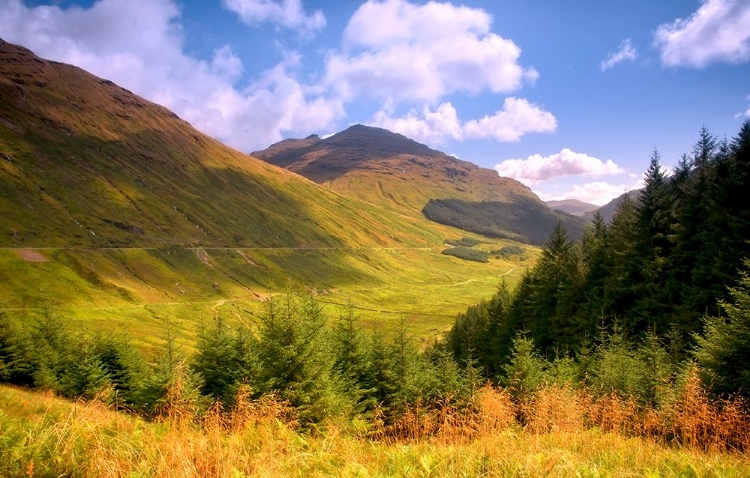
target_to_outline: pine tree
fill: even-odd
[[[95,337],[94,342],[94,351],[116,395],[116,405],[132,405],[138,390],[146,373],[146,365],[143,357],[139,350],[129,341],[124,337],[109,337]]]
[[[319,304],[315,301],[312,292],[304,296],[299,296],[288,290],[280,297],[269,301],[267,309],[261,318],[259,330],[258,357],[261,365],[259,380],[261,391],[268,392],[274,391],[297,408],[302,421],[308,423],[320,421],[325,417],[336,412],[335,408],[342,404],[336,402],[332,372],[334,360],[327,334],[326,322]]]
[[[656,325],[658,329],[665,332],[671,319],[672,305],[666,292],[667,277],[670,265],[668,259],[671,250],[670,233],[673,228],[669,212],[669,198],[668,183],[662,170],[661,159],[658,151],[654,150],[651,157],[649,167],[645,175],[645,183],[636,206],[637,241],[633,252],[637,259],[633,262],[639,270],[642,280],[633,284],[638,298],[634,307],[625,317],[625,322],[630,332],[643,333],[651,326]],[[633,277],[639,274],[633,270]]]
[[[750,399],[750,366],[747,359],[750,355],[750,272],[750,261],[745,260],[746,270],[742,272],[738,285],[730,289],[731,301],[720,301],[720,306],[724,316],[710,316],[705,318],[705,332],[703,336],[696,336],[697,347],[695,356],[702,371],[704,383],[720,395],[738,393]]]
[[[612,264],[612,255],[609,230],[601,214],[597,211],[590,226],[585,229],[581,244],[581,251],[583,271],[583,303],[578,315],[582,334],[592,336],[596,333],[597,325],[604,313],[605,307],[605,286]]]
[[[372,410],[377,403],[374,397],[375,393],[374,384],[369,373],[371,366],[371,359],[366,340],[358,319],[354,312],[354,306],[349,298],[345,313],[340,315],[333,332],[333,349],[334,357],[333,372],[338,382],[342,393],[347,397],[353,408],[353,413],[361,413],[365,411]]]
[[[639,260],[635,252],[638,239],[638,229],[635,202],[626,194],[618,206],[609,229],[610,233],[611,259],[609,273],[604,286],[604,303],[602,321],[606,319],[607,323],[600,323],[600,325],[611,325],[612,321],[618,317],[622,318],[634,307],[638,298],[638,285],[642,280]]]
[[[201,379],[201,394],[221,401],[229,406],[241,385],[251,385],[259,373],[259,367],[258,360],[255,354],[253,338],[244,327],[234,331],[226,324],[221,316],[217,315],[210,326],[204,326],[199,330],[196,346],[196,351],[191,360],[191,368]]]
[[[543,383],[545,376],[546,362],[538,353],[535,347],[533,339],[527,336],[525,332],[521,331],[513,338],[510,360],[503,368],[503,375],[500,382],[508,388],[514,398],[521,403],[526,403]]]

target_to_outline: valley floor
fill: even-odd
[[[5,310],[15,321],[30,322],[36,315],[51,311],[94,330],[106,330],[122,333],[147,346],[162,337],[164,317],[172,320],[180,335],[191,343],[198,324],[221,313],[230,322],[246,322],[264,311],[265,300],[291,286],[298,289],[312,290],[332,320],[338,318],[350,304],[365,326],[389,330],[403,316],[411,333],[429,343],[448,329],[456,315],[472,305],[493,295],[503,279],[511,287],[536,260],[539,250],[528,246],[523,257],[493,258],[488,264],[468,261],[440,254],[444,247],[334,248],[0,248],[0,310]],[[509,241],[493,241],[477,246],[488,250],[500,248]]]

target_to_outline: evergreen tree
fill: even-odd
[[[221,316],[217,314],[210,327],[203,326],[199,331],[196,346],[196,351],[191,360],[191,368],[201,379],[201,394],[219,400],[226,404],[230,404],[238,389],[242,385],[251,385],[259,373],[259,367],[251,334],[244,327],[234,331],[227,326]]]
[[[695,356],[702,370],[704,383],[720,395],[738,393],[750,399],[750,366],[747,359],[750,355],[750,272],[750,261],[746,260],[745,265],[747,269],[742,272],[738,285],[730,289],[731,301],[719,302],[725,317],[714,316],[705,317],[705,336],[696,336],[697,346]]]
[[[334,357],[333,372],[339,383],[339,387],[352,405],[354,414],[373,409],[377,403],[374,397],[375,392],[374,383],[370,375],[371,363],[371,357],[364,334],[359,324],[359,318],[355,315],[353,305],[350,299],[347,304],[346,312],[340,315],[333,332],[333,349]]]
[[[288,290],[281,298],[275,298],[268,303],[267,309],[261,318],[257,350],[261,367],[259,379],[261,391],[268,392],[275,391],[297,408],[301,420],[308,423],[316,422],[335,412],[341,404],[336,401],[332,376],[334,360],[326,330],[326,322],[320,307],[314,299],[312,292],[304,297],[297,296]]]
[[[601,214],[597,211],[591,223],[585,230],[581,243],[581,255],[583,271],[583,303],[578,315],[581,330],[580,334],[593,336],[596,332],[598,324],[605,312],[605,286],[612,264],[612,257],[609,230]]]
[[[522,403],[528,401],[536,391],[544,382],[547,363],[538,353],[535,347],[533,339],[527,336],[526,331],[519,331],[513,339],[510,360],[503,368],[503,374],[501,378],[501,383],[508,388],[514,398]]]
[[[669,210],[669,200],[668,183],[662,170],[661,160],[658,151],[654,150],[651,157],[649,167],[645,175],[645,184],[635,208],[636,220],[636,242],[633,252],[635,259],[633,263],[639,271],[631,271],[631,275],[640,279],[632,285],[638,298],[633,309],[624,315],[625,324],[631,333],[643,333],[651,326],[657,326],[658,330],[666,332],[671,316],[672,305],[666,293],[666,280],[669,267],[668,257],[671,251],[671,243],[669,239],[672,228]]]
[[[66,356],[61,368],[58,390],[61,394],[67,397],[81,397],[87,399],[92,399],[111,385],[107,372],[96,352],[96,346],[90,337],[81,334],[73,340],[72,346]]]
[[[636,208],[635,202],[626,194],[619,204],[612,221],[609,234],[611,251],[611,259],[609,273],[604,285],[604,313],[601,318],[608,321],[599,325],[610,325],[616,317],[624,317],[635,305],[638,298],[638,285],[642,280],[640,269],[640,262],[636,254],[638,235]]]
[[[94,342],[94,353],[97,357],[115,393],[116,407],[120,404],[133,405],[138,390],[146,373],[146,365],[140,352],[133,344],[123,337],[95,337]]]
[[[187,362],[178,345],[173,323],[169,318],[164,318],[163,323],[162,344],[155,349],[155,353],[147,374],[133,395],[134,405],[144,414],[149,417],[169,416],[176,417],[185,415],[192,416],[202,407],[199,390],[200,380],[190,369]]]

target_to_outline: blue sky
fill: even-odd
[[[75,64],[169,108],[201,130],[245,152],[261,149],[283,138],[331,134],[358,122],[387,128],[526,183],[544,199],[576,198],[601,204],[636,186],[656,146],[666,167],[674,166],[682,153],[690,151],[703,125],[719,137],[733,137],[750,114],[750,0],[570,1],[466,1],[461,3],[390,0],[361,2],[310,0],[158,0],[40,1],[0,0],[0,38],[29,48],[42,57]]]

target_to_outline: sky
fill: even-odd
[[[640,185],[653,150],[659,151],[665,169],[675,166],[683,153],[690,153],[703,126],[720,138],[733,138],[750,115],[750,0],[632,0],[627,2],[527,0],[523,1],[473,0],[458,2],[392,0],[346,1],[318,0],[72,0],[42,1],[0,0],[0,39],[27,47],[41,57],[76,65],[170,109],[202,131],[243,152],[253,152],[285,138],[329,135],[358,123],[387,128],[455,156],[524,182],[544,200],[574,198],[600,205]]]

